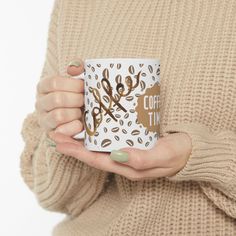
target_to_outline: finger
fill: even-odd
[[[61,143],[73,143],[77,145],[77,144],[79,145],[83,145],[83,141],[81,140],[78,141],[78,140],[71,138],[71,137],[61,133],[57,132],[57,134],[55,131],[52,131],[48,132],[48,135],[50,139],[51,139],[58,144]]]
[[[83,59],[78,59],[80,58],[76,59],[75,59],[71,61],[68,65],[67,69],[67,73],[72,76],[76,76],[79,75],[84,72],[84,64],[82,60]]]
[[[38,83],[37,90],[38,94],[46,94],[51,92],[60,91],[70,92],[79,93],[83,93],[84,91],[84,84],[83,80],[72,78],[66,78],[58,76],[57,77],[49,78],[47,78],[43,80]]]
[[[164,168],[168,168],[169,166],[167,161],[168,157],[166,152],[164,148],[160,145],[156,145],[156,146],[148,150],[144,150],[136,148],[123,148],[114,153],[118,155],[123,154],[119,151],[126,152],[128,155],[128,161],[126,162],[122,162],[123,165],[127,165],[133,168],[138,170],[142,170],[152,168],[160,167]]]
[[[62,133],[68,136],[73,136],[79,133],[83,130],[83,125],[81,121],[79,120],[73,120],[73,121],[66,123],[57,127],[55,131],[56,132]]]
[[[111,172],[127,177],[128,179],[135,180],[140,180],[145,178],[150,179],[148,178],[153,178],[162,177],[169,173],[167,169],[157,168],[143,171],[137,170],[134,169],[128,166],[122,165],[120,163],[114,162],[109,158],[109,154],[105,153],[94,152],[88,151],[85,147],[76,145],[78,144],[68,143],[61,143],[57,145],[56,149],[57,151],[66,155],[72,156],[87,164],[92,167],[105,171]]]
[[[69,108],[71,109],[65,108],[57,108],[59,109],[55,109],[49,112],[46,112],[41,115],[41,121],[40,123],[47,129],[54,129],[58,127],[60,125],[70,122],[74,120],[77,120],[82,117],[81,110],[77,108]]]
[[[50,111],[56,108],[64,107],[67,108],[71,108],[82,107],[84,103],[84,96],[82,93],[78,93],[62,92],[53,92],[41,97],[37,100],[37,101],[35,106],[38,111]]]

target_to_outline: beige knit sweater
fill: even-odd
[[[83,59],[97,57],[152,57],[161,59],[161,133],[172,131],[187,132],[192,139],[193,147],[187,166],[172,178],[158,178],[154,180],[132,181],[122,176],[93,168],[72,157],[56,153],[54,147],[47,146],[47,138],[44,131],[38,125],[35,110],[28,114],[22,128],[22,134],[25,144],[21,157],[21,173],[25,182],[34,193],[40,205],[47,210],[65,213],[65,220],[53,228],[53,236],[170,236],[194,235],[207,236],[236,236],[236,0],[230,0],[118,0],[56,0],[51,17],[49,32],[47,53],[41,78],[58,74],[65,76],[68,62],[76,57]]]

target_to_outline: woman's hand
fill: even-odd
[[[83,80],[79,80],[72,78],[66,78],[58,76],[49,78],[45,78],[40,81],[37,86],[37,93],[35,107],[39,115],[38,120],[39,125],[47,131],[54,130],[69,136],[72,136],[82,131],[83,125],[80,119],[82,118],[82,112],[81,108],[84,103],[84,98],[83,93],[84,89]],[[68,74],[73,75],[80,75],[84,70],[84,66],[82,60],[78,60],[70,63],[67,70]]]
[[[151,149],[147,150],[143,150],[135,148],[124,148],[116,151],[112,151],[110,155],[106,153],[89,151],[84,147],[83,141],[78,141],[59,133],[52,132],[49,133],[49,137],[56,142],[56,151],[76,158],[92,167],[102,170],[119,174],[124,176],[131,180],[137,180],[152,179],[162,177],[169,177],[180,171],[186,164],[192,150],[191,138],[185,133],[175,133],[159,138],[156,145]]]

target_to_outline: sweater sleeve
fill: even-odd
[[[38,202],[42,207],[50,211],[55,211],[65,213],[74,216],[79,214],[96,200],[104,188],[108,178],[107,177],[108,173],[91,167],[75,158],[56,152],[54,147],[48,145],[51,141],[44,130],[38,125],[37,112],[33,111],[26,116],[22,125],[21,134],[25,145],[20,157],[20,167],[21,175],[24,181],[29,188],[35,195]],[[51,17],[49,28],[46,58],[42,72],[41,79],[45,76],[51,76],[58,73],[57,50],[56,42],[57,18],[59,11],[59,1],[56,0]]]
[[[171,132],[184,132],[188,134],[192,141],[192,151],[185,167],[173,176],[167,178],[173,181],[188,181],[190,180],[197,181],[205,194],[214,204],[232,218],[236,218],[236,132],[229,130],[222,130],[215,132],[211,131],[208,127],[198,123],[170,125],[164,128],[164,132],[168,133]]]

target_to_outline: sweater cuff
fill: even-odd
[[[168,133],[171,132],[183,132],[188,134],[191,139],[192,143],[192,151],[186,164],[185,167],[173,176],[167,178],[174,181],[186,181],[190,180],[201,181],[207,181],[222,186],[227,185],[229,188],[229,183],[233,183],[236,176],[235,170],[236,162],[236,138],[232,131],[219,131],[214,133],[209,130],[209,128],[201,124],[195,123],[185,124],[170,125],[164,128],[164,132]]]

